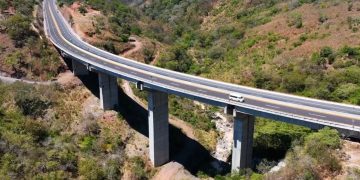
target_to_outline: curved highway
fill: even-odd
[[[331,125],[335,123],[337,127],[345,126],[355,131],[360,131],[360,106],[355,106],[325,101],[307,98],[281,93],[274,92],[216,81],[160,68],[144,64],[109,53],[95,47],[81,40],[74,32],[58,10],[55,0],[44,0],[44,25],[47,36],[55,46],[68,55],[80,61],[85,64],[107,73],[120,77],[125,77],[135,81],[143,82],[147,86],[160,88],[168,92],[189,97],[204,99],[211,102],[216,102],[225,105],[234,105],[239,108],[251,109],[260,112],[268,112],[282,116],[293,117],[294,119],[307,120],[314,122],[320,122],[324,125]],[[247,100],[243,103],[235,102],[229,100],[229,94],[233,92],[241,93]]]

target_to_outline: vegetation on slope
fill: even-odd
[[[170,2],[156,1],[152,5],[140,7],[146,12],[144,14],[166,25],[166,35],[161,31],[163,38],[154,38],[168,45],[166,50],[161,56],[157,65],[169,69],[203,76],[224,81],[266,89],[290,93],[322,99],[360,105],[360,91],[359,70],[360,50],[358,46],[358,37],[356,7],[360,6],[357,2],[330,1],[230,1],[226,1],[210,4],[205,14],[186,7],[187,1],[174,1]],[[311,132],[309,129],[261,119],[257,121],[254,143],[255,147],[255,156],[270,159],[268,160],[282,158],[289,148],[293,147],[295,142],[300,142],[300,146],[306,146],[303,140]],[[332,159],[333,165],[319,165],[324,169],[314,168],[311,177],[319,177],[319,172],[328,171],[334,174],[339,173],[338,161],[331,157],[326,157]],[[185,8],[188,15],[196,14],[197,18],[201,17],[198,23],[192,24],[187,21],[175,21],[179,18],[177,13],[182,13]],[[331,138],[339,138],[334,133]],[[355,41],[349,41],[350,37],[355,38]],[[308,156],[303,153],[298,156]],[[304,50],[303,54],[298,52]],[[286,28],[286,32],[281,31]],[[209,1],[201,1],[205,3]]]
[[[124,121],[116,118],[116,121],[108,121],[100,119],[82,112],[82,106],[84,102],[89,96],[90,92],[81,87],[76,87],[68,89],[64,89],[58,85],[48,86],[36,86],[19,83],[11,85],[0,84],[0,177],[3,179],[70,179],[74,178],[93,179],[119,179],[127,169],[137,178],[142,179],[149,177],[148,171],[143,159],[139,157],[135,157],[128,159],[124,151],[126,140],[124,136]]]
[[[338,132],[329,128],[325,128],[315,132],[311,133],[296,141],[292,145],[291,150],[287,154],[285,159],[286,165],[283,169],[282,167],[279,172],[268,173],[264,176],[254,173],[250,170],[243,170],[237,173],[229,174],[225,176],[217,176],[214,178],[219,180],[246,179],[321,179],[327,177],[333,177],[340,173],[342,169],[340,162],[340,150],[342,146]],[[258,171],[262,173],[268,172],[272,166],[270,162],[264,161],[257,166]]]
[[[342,169],[339,158],[340,156],[338,151],[341,147],[341,141],[337,131],[329,128],[325,128],[320,130],[305,137],[303,141],[298,144],[295,144],[292,149],[288,153],[285,160],[287,164],[286,168],[282,168],[279,172],[273,173],[268,174],[268,178],[272,179],[276,177],[284,177],[288,179],[319,179],[327,176],[332,177],[340,173]]]
[[[107,16],[111,32],[118,37],[116,41],[126,42],[131,34],[147,37],[165,44],[165,51],[159,59],[158,66],[220,80],[266,89],[347,103],[360,104],[360,48],[355,46],[358,42],[358,18],[356,14],[359,4],[353,0],[347,2],[334,0],[268,1],[263,0],[253,1],[233,0],[213,1],[199,0],[171,1],[155,0],[136,6],[128,6],[126,1],[108,1],[84,0],[79,9],[80,13],[87,14],[85,5],[101,11]],[[72,132],[67,129],[69,123],[79,118],[78,110],[79,104],[70,107],[60,99],[65,99],[66,90],[48,92],[41,88],[15,87],[16,90],[27,91],[28,96],[12,90],[13,86],[2,85],[0,89],[5,95],[1,99],[1,141],[7,145],[1,150],[1,173],[6,177],[15,178],[60,176],[65,177],[81,176],[110,179],[123,173],[119,169],[126,161],[120,157],[113,158],[112,154],[122,152],[123,145],[121,139],[87,118],[81,121],[87,126],[82,133]],[[268,159],[260,162],[256,170],[264,174],[274,164],[270,161],[285,157],[288,166],[277,173],[265,175],[270,178],[282,176],[286,179],[299,178],[317,178],[321,176],[333,177],[341,171],[337,149],[341,148],[338,135],[335,131],[326,129],[313,133],[306,128],[261,119],[256,122],[254,149],[255,157]],[[40,41],[30,28],[33,19],[29,19],[34,1],[25,1],[32,6],[17,6],[15,1],[0,1],[0,8],[5,9],[14,5],[17,14],[7,17],[2,23],[5,31],[14,41],[20,52],[3,53],[9,68],[16,72],[28,67],[49,68],[47,78],[57,73],[58,61],[45,42]],[[214,130],[214,125],[210,120],[211,110],[202,110],[190,101],[174,97],[170,97],[170,112],[205,132]],[[138,178],[146,178],[145,164],[135,157],[128,162],[133,162],[129,167],[135,170]],[[217,179],[257,178],[262,176],[245,171]],[[26,55],[33,52],[35,58],[50,57],[51,61],[45,58],[40,61],[29,61]],[[114,53],[118,53],[110,40],[103,48]],[[52,120],[46,121],[50,109],[56,113]],[[74,0],[63,0],[59,3],[72,4]],[[63,153],[59,146],[66,147]],[[22,7],[32,7],[28,11]],[[96,31],[101,31],[103,27],[99,27]],[[45,64],[32,65],[36,62]],[[326,151],[326,155],[318,153]],[[29,168],[36,167],[34,171]]]
[[[0,3],[0,14],[4,14],[4,19],[0,21],[0,35],[4,41],[0,46],[0,62],[1,66],[0,70],[8,73],[17,78],[23,78],[48,80],[56,76],[63,68],[61,61],[56,51],[49,45],[47,41],[39,38],[39,34],[36,33],[32,27],[34,20],[33,13],[34,7],[38,2],[34,0],[18,1],[19,0],[7,1],[2,0]],[[4,11],[14,12],[15,14],[10,13],[5,15]],[[8,37],[11,38],[12,42],[8,41]]]

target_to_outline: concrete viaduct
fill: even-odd
[[[224,107],[224,112],[234,116],[234,135],[232,153],[232,170],[251,167],[252,161],[252,148],[255,117],[262,117],[304,126],[314,129],[330,126],[339,130],[345,135],[359,137],[360,127],[360,107],[306,98],[225,83],[180,73],[147,65],[108,53],[90,45],[82,40],[74,33],[57,8],[55,0],[44,0],[43,7],[45,32],[49,40],[60,50],[62,55],[72,58],[72,68],[75,75],[87,75],[90,71],[97,72],[99,77],[100,101],[101,106],[104,110],[113,109],[118,103],[118,90],[117,77],[135,83],[137,88],[148,92],[149,152],[150,158],[154,166],[159,166],[169,161],[169,133],[168,110],[168,93],[200,101],[215,106]],[[246,100],[244,103],[229,100],[229,94],[234,92],[242,93]]]

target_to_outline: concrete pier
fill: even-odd
[[[149,125],[149,151],[150,158],[154,166],[159,166],[169,161],[169,133],[168,110],[168,95],[169,94],[153,90],[148,91],[148,109],[149,113],[148,117]]]
[[[99,78],[100,98],[100,105],[102,109],[107,110],[114,109],[115,107],[118,103],[118,89],[117,78],[103,73],[99,72]]]
[[[251,115],[246,114],[234,111],[234,131],[232,155],[232,171],[239,171],[240,169],[247,168],[251,168],[252,166],[253,139],[254,127],[255,117]]]
[[[73,73],[75,76],[88,75],[89,73],[89,72],[86,66],[80,62],[76,60],[72,60],[72,65]]]

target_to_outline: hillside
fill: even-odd
[[[20,1],[15,0],[13,1],[7,1],[1,0],[0,5],[0,72],[1,72],[13,77],[26,79],[45,80],[49,80],[55,78],[59,73],[64,71],[65,67],[58,55],[56,49],[44,39],[41,10],[37,5],[37,1],[32,0]]]
[[[122,37],[137,36],[150,39],[157,44],[162,44],[158,59],[155,64],[161,67],[238,84],[346,103],[360,104],[360,74],[359,61],[360,57],[358,21],[359,2],[330,0],[318,1],[257,1],[225,0],[213,1],[209,0],[183,1],[169,1],[153,0],[151,1],[111,1],[104,3],[97,1],[84,1],[82,6],[95,9],[109,16],[107,21],[109,28],[104,30],[115,34],[120,32]],[[257,132],[255,136],[255,154],[265,162],[256,170],[264,173],[261,166],[265,165],[266,169],[274,163],[270,160],[276,160],[285,156],[285,152],[307,154],[306,145],[302,140],[309,132],[303,129],[261,119],[257,123]],[[340,160],[339,154],[334,153],[328,160],[333,162],[328,162],[316,160],[317,156],[313,154],[309,161],[319,161],[318,168],[313,167],[315,163],[302,166],[293,161],[288,162],[300,167],[299,171],[290,171],[285,169],[275,175],[287,177],[299,177],[298,173],[307,169],[312,177],[332,177],[344,173],[339,166],[333,166],[326,163],[335,163]],[[198,116],[199,111],[191,112],[191,103],[181,98],[171,97],[172,114],[188,122],[196,128],[205,130],[214,129],[214,125],[202,122],[209,122],[209,117]],[[300,140],[300,147],[291,148],[293,143]],[[288,155],[287,158],[301,158]],[[64,2],[70,5],[73,1]],[[136,94],[143,98],[144,94]],[[274,158],[273,153],[279,154]]]
[[[323,99],[348,103],[359,104],[359,51],[358,10],[359,2],[327,1],[316,1],[312,3],[302,3],[295,1],[287,1],[276,3],[249,1],[218,1],[208,15],[203,17],[203,22],[193,31],[182,31],[182,35],[169,48],[169,53],[163,54],[159,61],[159,66],[234,83]]]
[[[143,107],[147,102],[147,94],[122,81],[118,81],[126,94],[122,92],[119,110],[103,112],[99,109],[95,91],[85,83],[96,80],[96,74],[91,72],[88,80],[81,78],[82,82],[68,73],[65,82],[61,79],[53,85],[0,84],[0,176],[9,179],[120,179],[220,179],[360,179],[359,143],[344,140],[338,132],[329,128],[315,131],[302,127],[261,118],[256,119],[254,138],[254,168],[232,173],[227,169],[231,156],[226,157],[219,170],[212,163],[217,161],[214,156],[221,141],[225,141],[226,132],[231,142],[231,118],[227,119],[225,131],[217,127],[218,114],[222,113],[221,109],[171,95],[169,99],[171,148],[172,162],[158,168],[151,167],[147,153],[146,121],[147,113]],[[60,10],[80,38],[104,50],[142,62],[182,72],[243,85],[346,103],[360,105],[360,2],[353,0],[205,0],[57,0]],[[17,78],[41,80],[55,79],[66,67],[53,46],[43,37],[41,7],[37,0],[0,0],[0,71]]]
[[[155,51],[145,47],[141,52],[148,57],[141,57],[136,60],[153,59],[155,54],[159,54],[156,65],[161,67],[233,83],[334,101],[355,104],[360,104],[360,94],[359,81],[360,74],[359,65],[360,51],[358,46],[360,42],[359,20],[358,13],[360,9],[360,3],[356,1],[322,0],[304,1],[277,1],[224,0],[168,1],[154,0],[152,1],[137,1],[132,3],[128,1],[105,3],[94,1],[86,1],[82,6],[95,9],[109,15],[107,22],[109,32],[121,38],[124,42],[128,41],[128,37],[135,35],[145,39],[152,39],[152,44],[161,44],[161,48],[155,48]],[[69,4],[75,1],[63,1]]]

